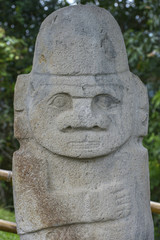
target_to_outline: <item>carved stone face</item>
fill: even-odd
[[[32,133],[37,142],[55,154],[76,158],[92,158],[106,155],[114,151],[128,140],[131,135],[132,128],[132,82],[129,70],[127,56],[122,34],[118,25],[110,13],[101,8],[79,5],[81,6],[71,7],[57,11],[50,15],[42,24],[36,42],[32,72],[31,89],[31,96],[28,100],[28,114]]]
[[[32,95],[29,106],[29,119],[32,132],[36,141],[53,153],[69,157],[78,158],[92,158],[109,154],[125,143],[131,135],[132,125],[132,109],[133,101],[131,80],[129,73],[120,73],[118,74],[91,76],[46,76],[35,74],[32,76],[33,80],[31,84],[32,91]]]

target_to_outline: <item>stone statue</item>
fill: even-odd
[[[123,38],[119,27],[110,13],[103,9],[95,6],[76,5],[60,9],[47,17],[42,24],[37,38],[32,70],[30,74],[19,76],[16,84],[14,105],[15,111],[15,137],[20,141],[20,149],[14,153],[13,170],[14,199],[18,232],[22,240],[153,240],[153,226],[150,207],[150,198],[148,160],[148,154],[142,143],[142,138],[147,134],[148,120],[148,102],[146,88],[140,80],[129,71],[128,62]]]

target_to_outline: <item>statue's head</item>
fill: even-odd
[[[51,14],[42,24],[37,39],[34,56],[33,67],[30,78],[29,96],[27,100],[27,109],[31,132],[36,141],[44,147],[54,153],[68,157],[81,158],[92,158],[109,154],[127,142],[135,133],[135,127],[132,125],[136,115],[135,108],[139,108],[136,101],[137,87],[144,88],[138,79],[129,72],[127,57],[123,38],[119,26],[109,12],[103,9],[93,6],[85,6],[79,5],[61,9]]]

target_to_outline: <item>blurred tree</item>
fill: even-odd
[[[4,28],[0,28],[0,73],[0,117],[1,115],[0,122],[0,168],[11,169],[12,159],[12,154],[14,150],[18,147],[17,142],[13,137],[13,96],[14,84],[19,66],[24,54],[26,53],[26,45],[22,39],[17,39],[14,37],[6,36]],[[12,204],[12,188],[7,184],[1,182],[0,189],[0,199],[1,203]]]
[[[159,92],[158,90],[152,99],[151,98],[150,107],[150,112],[149,131],[148,136],[144,139],[144,143],[145,147],[147,147],[149,151],[149,165],[150,169],[151,189],[151,196],[152,200],[159,202],[160,202],[160,89]],[[155,240],[156,240],[160,239],[160,215],[154,214],[153,214],[155,229]]]

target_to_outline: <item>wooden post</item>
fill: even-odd
[[[16,223],[6,221],[2,220],[0,220],[0,231],[3,231],[17,234]]]
[[[0,169],[0,180],[4,180],[8,182],[12,182],[12,171],[8,171]]]
[[[155,213],[160,214],[160,203],[155,202],[151,201],[150,203],[152,212]]]

